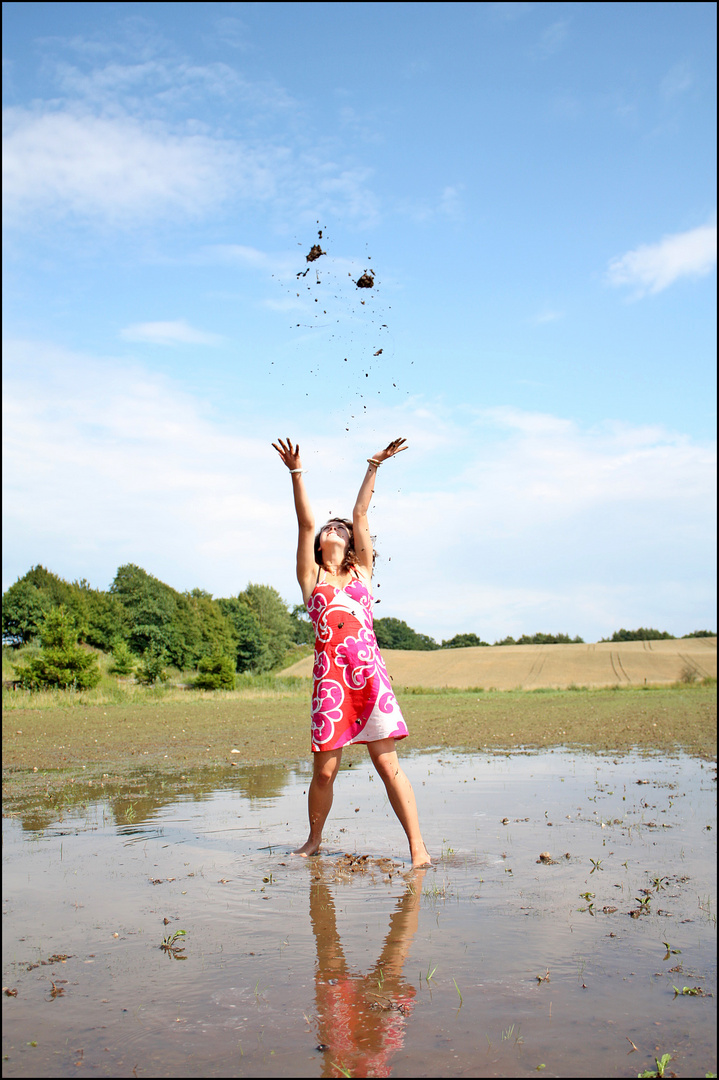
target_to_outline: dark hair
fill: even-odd
[[[353,525],[351,521],[347,519],[339,517],[332,517],[325,523],[316,535],[314,543],[314,549],[315,561],[319,566],[323,566],[320,542],[320,537],[322,532],[327,526],[333,522],[341,523],[347,528],[349,535],[349,546],[341,566],[341,570],[346,571],[350,569],[350,567],[358,565],[358,560],[354,546],[354,536]],[[376,553],[373,549],[373,566],[376,557]]]

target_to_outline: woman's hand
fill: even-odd
[[[276,449],[286,467],[291,470],[296,470],[301,468],[301,462],[299,452],[299,443],[293,448],[292,441],[288,438],[286,443],[278,437],[279,447],[276,443],[272,443],[273,448]]]
[[[373,456],[376,461],[381,462],[386,460],[394,456],[400,452],[408,448],[405,438],[398,438],[389,443],[387,447]]]

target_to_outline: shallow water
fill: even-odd
[[[226,769],[211,786],[183,778],[135,777],[121,791],[50,820],[3,820],[3,984],[18,995],[4,998],[3,1076],[525,1076],[540,1070],[550,1076],[635,1076],[666,1052],[680,1077],[716,1071],[715,1003],[716,981],[716,768],[691,757],[607,757],[558,751],[511,755],[415,754],[401,759],[415,789],[425,838],[436,865],[429,871],[409,871],[403,835],[366,757],[341,770],[323,855],[307,860],[288,854],[305,836],[308,765]],[[177,955],[159,949],[163,938],[179,930]],[[701,994],[675,996],[673,987],[701,988]]]

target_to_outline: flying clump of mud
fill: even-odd
[[[374,271],[370,270],[371,271],[365,271],[355,283],[358,288],[374,288]]]

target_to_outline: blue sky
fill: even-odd
[[[370,523],[377,535],[377,609],[439,639],[470,630],[489,640],[542,630],[598,639],[619,628],[651,625],[679,634],[716,626],[715,581],[716,6],[708,3],[553,4],[5,3],[4,11],[4,589],[35,564],[106,589],[120,564],[133,561],[180,590],[200,586],[220,597],[235,594],[251,581],[272,584],[292,605],[300,598],[294,575],[295,528],[289,478],[269,444],[280,434],[300,441],[317,522],[331,513],[350,513],[366,457],[400,434],[411,448],[381,469]],[[300,277],[321,228],[323,255]],[[372,268],[375,288],[357,290],[357,276]]]

